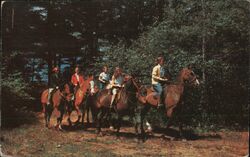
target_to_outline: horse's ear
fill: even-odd
[[[190,70],[194,69],[193,68],[193,64],[190,64],[186,67]]]

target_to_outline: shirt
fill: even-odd
[[[111,83],[113,84],[111,85],[116,85],[121,86],[123,82],[123,77],[122,76],[118,76],[116,79],[113,75]]]
[[[109,75],[107,73],[103,72],[101,74],[100,72],[99,79],[100,79],[108,82],[109,80]]]
[[[152,83],[153,84],[158,84],[161,78],[164,77],[165,73],[165,71],[163,67],[159,64],[157,65],[153,68],[152,75],[152,81],[151,79]]]

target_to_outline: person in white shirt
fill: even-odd
[[[123,82],[124,82],[122,74],[122,70],[118,67],[117,68],[116,66],[115,71],[112,77],[111,82],[112,97],[110,105],[110,108],[114,107],[113,106],[113,104],[119,89],[122,88]]]
[[[164,77],[165,75],[165,71],[163,67],[164,63],[164,58],[162,57],[158,57],[156,60],[157,65],[153,68],[152,75],[152,84],[154,91],[155,89],[156,95],[154,96],[158,96],[160,97],[160,101],[158,103],[158,107],[163,106],[162,101],[162,94],[163,88],[161,83],[164,82],[168,81],[168,79]]]
[[[95,88],[94,75],[93,74],[89,74],[89,78],[92,80],[89,82],[90,86],[90,95],[94,95],[95,93]]]
[[[99,86],[100,90],[101,90],[105,88],[109,82],[110,78],[108,72],[107,74],[108,70],[108,67],[106,66],[104,66],[102,70],[102,74],[101,72],[98,79],[99,80],[99,84],[100,88]]]

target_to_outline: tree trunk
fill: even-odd
[[[204,65],[206,62],[206,30],[205,25],[206,27],[205,22],[206,18],[205,9],[205,0],[201,0],[202,10],[202,60]],[[201,95],[201,103],[203,106],[207,106],[206,103],[207,105],[207,100],[206,83],[206,73],[205,66],[203,66],[202,73],[203,86],[202,90],[203,88]]]
[[[15,11],[13,6],[12,8],[12,18],[11,23],[12,21],[11,26],[11,28],[14,29],[15,15]]]
[[[47,42],[48,46],[47,44],[48,48],[47,46],[48,50],[47,48],[48,54],[47,60],[48,64],[48,85],[50,84],[51,72],[52,72],[53,60],[54,56],[52,51],[50,50],[52,50],[51,45],[51,34],[52,30],[51,30],[53,26],[51,14],[52,6],[52,2],[50,2],[48,3],[47,12],[47,40],[48,44]]]

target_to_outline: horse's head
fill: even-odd
[[[91,80],[92,82],[93,78],[94,77],[88,77],[80,84],[80,88],[81,90],[85,90],[89,89],[90,85],[89,84]]]
[[[71,93],[70,86],[67,82],[65,85],[64,83],[64,87],[63,92],[66,94],[70,94]]]
[[[200,84],[195,73],[189,68],[183,68],[180,73],[179,78],[180,81],[184,83],[192,85],[197,86]]]
[[[138,92],[140,88],[135,77],[132,75],[127,75],[124,77],[125,87],[124,88],[129,91],[134,92]]]
[[[70,101],[73,95],[72,91],[71,90],[70,85],[67,83],[65,83],[61,89],[60,87],[61,93],[62,98],[67,99],[65,100]]]

